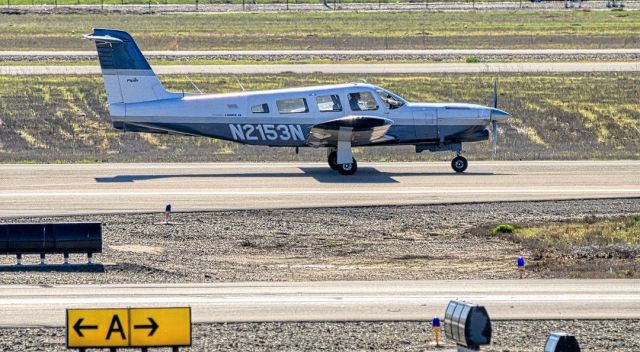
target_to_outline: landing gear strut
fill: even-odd
[[[460,155],[458,155],[452,160],[451,165],[452,167],[455,172],[460,173],[464,172],[467,168],[468,167],[468,163],[467,159]]]
[[[353,175],[357,170],[357,162],[355,158],[352,158],[352,163],[338,164],[337,161],[337,151],[333,151],[329,153],[328,159],[328,163],[332,170],[336,170],[343,175]]]

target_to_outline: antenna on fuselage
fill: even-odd
[[[185,77],[197,91],[201,94],[203,93],[196,85],[188,76],[185,76]]]
[[[246,90],[241,83],[237,76],[234,75],[233,77],[235,78],[240,87],[243,92],[246,91]]]

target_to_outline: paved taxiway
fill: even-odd
[[[345,281],[329,282],[271,282],[199,284],[178,284],[67,286],[0,286],[0,327],[27,326],[64,326],[64,308],[96,307],[192,306],[193,322],[297,321],[426,320],[436,315],[443,316],[448,300],[458,298],[485,305],[493,319],[640,319],[640,280],[466,280],[462,281],[376,281],[354,282]]]
[[[296,65],[282,64],[248,65],[156,65],[153,69],[158,74],[283,74],[287,73],[300,74],[312,74],[316,73],[335,74],[418,74],[441,73],[553,73],[600,72],[640,72],[640,63],[636,62],[526,62],[524,63],[429,63],[383,64],[300,64]],[[99,66],[0,66],[0,75],[96,75],[101,73]]]
[[[494,161],[480,162],[471,160],[469,168],[465,174],[454,174],[448,162],[420,163],[361,163],[357,175],[344,177],[329,169],[325,163],[271,163],[141,164],[0,165],[0,217],[33,215],[111,213],[161,211],[167,202],[171,202],[176,211],[234,209],[317,207],[423,204],[463,202],[569,199],[623,197],[640,197],[640,161]]]
[[[445,56],[450,55],[454,56],[469,55],[481,56],[488,55],[524,56],[539,55],[640,55],[640,48],[606,48],[604,49],[452,49],[404,50],[400,49],[396,50],[240,50],[236,51],[226,50],[215,50],[187,51],[179,50],[173,51],[169,50],[159,51],[143,51],[144,55],[148,57],[205,57],[210,56],[259,57],[288,56],[337,56],[341,57],[348,56],[362,56],[391,55],[395,56],[408,55],[431,56]],[[98,58],[95,50],[90,51],[0,51],[0,58],[13,58],[17,57],[28,58],[40,57],[53,58]]]

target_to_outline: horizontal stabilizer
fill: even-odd
[[[124,40],[118,38],[107,35],[85,35],[82,37],[86,40],[89,40],[98,42],[109,43],[122,43],[123,41]]]

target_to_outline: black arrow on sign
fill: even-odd
[[[150,329],[148,336],[153,336],[154,332],[155,333],[159,326],[154,320],[154,319],[150,317],[146,318],[149,320],[150,324],[148,325],[134,325],[134,329]]]
[[[81,337],[84,337],[82,330],[97,330],[99,326],[95,325],[86,325],[82,326],[81,323],[82,323],[84,319],[82,318],[81,318],[74,324],[73,328],[77,334]]]

